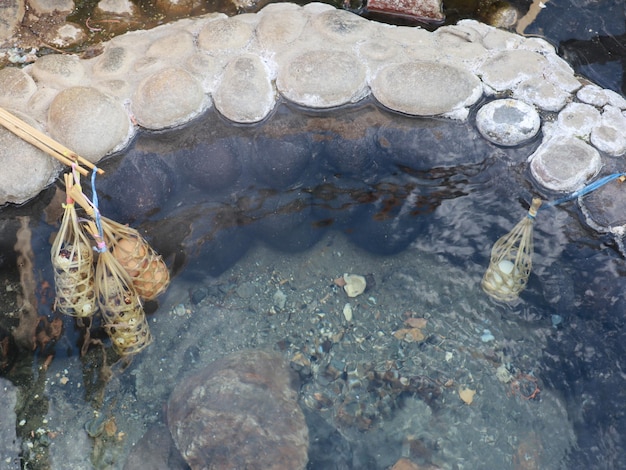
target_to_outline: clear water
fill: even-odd
[[[131,150],[106,162],[107,176],[98,181],[104,213],[142,229],[177,274],[169,291],[158,302],[146,305],[155,342],[124,369],[107,349],[95,344],[80,356],[84,330],[65,317],[60,338],[14,358],[1,374],[20,388],[17,422],[24,460],[7,468],[121,468],[147,429],[163,434],[166,398],[180,378],[214,359],[243,348],[262,347],[280,351],[301,374],[300,400],[312,437],[309,468],[388,468],[403,456],[419,464],[451,468],[619,468],[626,467],[624,399],[624,300],[626,269],[612,239],[587,229],[574,203],[541,212],[536,223],[533,275],[519,302],[508,305],[492,302],[478,287],[493,243],[524,216],[528,200],[538,192],[529,181],[525,161],[538,142],[518,149],[500,149],[485,143],[468,124],[391,116],[370,105],[321,115],[283,106],[261,127],[232,126],[213,114],[182,129],[138,137]],[[549,2],[526,32],[550,39],[577,70],[602,86],[623,91],[623,6],[618,2]],[[15,299],[20,287],[13,237],[25,215],[32,231],[38,313],[52,322],[50,289],[49,238],[55,229],[45,208],[59,208],[52,188],[24,207],[2,209],[1,265],[3,282],[0,342],[19,321]],[[189,184],[195,172],[180,161],[215,154],[222,173],[213,180]],[[351,300],[332,281],[346,272],[369,275],[371,290]],[[426,319],[423,341],[409,342],[393,336],[409,317]],[[460,400],[459,389],[477,390],[470,406]],[[246,158],[235,165],[223,148],[234,149]],[[271,154],[284,171],[254,157]],[[350,301],[354,318],[347,322],[342,310]],[[95,323],[91,338],[107,341]],[[315,157],[305,165],[301,148],[306,148]],[[329,366],[342,371],[338,378],[329,380]],[[514,379],[497,376],[504,368]]]
[[[569,468],[584,461],[586,468],[615,468],[621,464],[623,325],[624,262],[609,240],[591,232],[581,223],[578,209],[572,204],[541,211],[536,223],[533,275],[520,300],[509,305],[492,301],[479,287],[492,244],[524,217],[530,197],[539,193],[528,178],[525,161],[538,142],[514,149],[498,148],[482,140],[470,123],[402,117],[367,104],[329,113],[312,113],[282,105],[271,119],[259,126],[231,126],[213,112],[179,130],[139,136],[127,152],[104,162],[105,176],[97,180],[103,214],[138,227],[167,259],[176,277],[165,296],[146,305],[155,342],[129,364],[117,363],[97,322],[91,327],[93,343],[85,355],[79,354],[85,331],[63,317],[64,332],[58,340],[15,358],[4,375],[20,387],[17,421],[28,468],[122,468],[130,452],[141,452],[144,431],[166,435],[164,405],[174,385],[195,369],[238,349],[263,348],[280,351],[301,375],[300,401],[312,436],[309,468],[388,468],[402,457],[443,468]],[[48,256],[54,224],[44,221],[60,203],[51,190],[25,207],[2,210],[6,233],[18,226],[20,213],[29,215],[40,315],[52,321],[50,292],[40,286],[51,279]],[[333,281],[345,273],[366,275],[371,288],[352,300]],[[9,235],[3,267],[8,284],[19,290]],[[408,318],[423,318],[421,341],[410,341],[402,337]],[[6,329],[16,322],[15,306],[7,305]],[[464,403],[458,393],[466,388],[476,392],[471,404]],[[349,321],[342,312],[349,302],[354,315]]]

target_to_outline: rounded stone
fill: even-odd
[[[593,106],[583,103],[571,102],[559,114],[557,120],[558,128],[570,134],[584,139],[588,138],[593,128],[600,124],[601,118],[600,112]]]
[[[596,149],[577,138],[569,136],[561,136],[557,135],[541,145],[529,158],[531,173],[537,182],[546,188],[556,191],[569,192],[579,189],[591,178],[599,172],[602,166],[601,157]]]
[[[254,30],[254,26],[249,23],[240,20],[235,17],[230,18],[219,18],[208,22],[200,32],[197,39],[199,47],[204,50],[214,52],[220,52],[226,50],[234,50],[241,49],[251,40]]]
[[[124,156],[120,164],[100,178],[98,188],[101,195],[100,209],[103,213],[114,214],[126,223],[142,219],[160,211],[175,190],[176,184],[174,172],[156,155],[133,150]]]
[[[147,77],[140,83],[133,97],[131,108],[137,122],[141,126],[150,129],[159,129],[176,126],[188,121],[199,114],[204,109],[207,99],[198,80],[183,69],[175,68],[166,68]]]
[[[56,139],[83,157],[95,163],[104,156],[113,151],[122,147],[129,140],[131,132],[131,126],[129,118],[125,110],[120,103],[94,88],[88,87],[74,87],[63,90],[55,97],[48,110],[48,127],[52,137]]]
[[[83,65],[78,57],[74,55],[64,54],[51,54],[38,58],[33,65],[31,70],[32,76],[38,81],[50,85],[56,85],[62,87],[67,87],[82,84],[85,73]]]
[[[300,105],[316,108],[327,108],[358,101],[367,94],[365,68],[359,59],[351,53],[346,51],[315,50],[305,52],[293,58],[284,57],[279,67],[276,85],[281,94],[286,98]]]
[[[295,379],[285,360],[275,353],[257,350],[248,350],[238,352],[217,360],[180,382],[169,397],[167,415],[169,428],[175,443],[183,457],[192,469],[211,468],[260,468],[270,470],[288,469],[297,470],[305,468],[308,460],[308,431],[303,414],[297,403],[297,394],[294,388]]]
[[[263,127],[254,139],[250,160],[255,174],[259,180],[273,188],[280,189],[296,186],[312,159],[312,144],[306,133],[277,136],[273,134],[271,124],[268,129]]]
[[[619,156],[626,153],[626,134],[623,132],[626,127],[626,117],[624,117],[619,109],[612,106],[605,106],[604,111],[601,117],[601,121],[599,125],[593,128],[590,137],[591,143],[599,150],[606,153],[611,156]]]
[[[146,56],[162,58],[175,59],[178,61],[182,60],[191,55],[195,50],[194,38],[191,33],[184,31],[177,31],[156,40],[151,44],[146,52]]]
[[[242,166],[231,138],[218,138],[211,142],[202,143],[190,149],[183,149],[176,153],[176,161],[182,171],[183,176],[193,185],[208,192],[218,191],[233,185],[241,175]]]
[[[27,100],[35,93],[37,87],[33,79],[21,69],[13,67],[6,67],[0,70],[0,102],[3,106],[10,107],[26,104]]]
[[[602,186],[579,200],[580,205],[586,220],[594,229],[606,232],[614,231],[617,227],[626,227],[626,198],[623,197],[624,191],[623,183],[616,181],[612,181]]]
[[[365,19],[353,13],[339,9],[332,9],[318,14],[312,21],[314,28],[323,35],[334,43],[347,43],[354,44],[361,40],[367,39],[372,35],[374,28],[372,23]]]
[[[135,58],[135,55],[127,48],[111,44],[106,49],[104,53],[97,57],[93,67],[93,73],[95,77],[109,77],[113,75],[120,75],[126,73],[129,69]]]
[[[301,8],[294,4],[286,3],[280,3],[278,4],[271,4],[264,8],[260,13],[261,17],[256,30],[256,34],[259,41],[265,50],[271,50],[275,52],[283,50],[300,36],[308,20],[307,16],[303,12]]]
[[[481,135],[493,143],[504,146],[513,146],[521,144],[535,137],[540,128],[541,120],[535,108],[521,101],[513,99],[501,99],[490,102],[481,107],[476,116],[476,124]]]
[[[548,66],[548,62],[541,54],[531,51],[520,49],[508,50],[499,52],[489,59],[480,67],[480,74],[482,79],[485,84],[497,91],[503,91],[511,89],[523,80],[531,76],[540,76],[544,68]]]
[[[467,70],[449,65],[430,61],[419,61],[388,65],[379,72],[370,85],[374,96],[382,104],[390,109],[412,115],[429,116],[451,113],[457,111],[473,104],[482,96],[482,85],[479,79]]]
[[[59,171],[60,166],[54,159],[3,127],[0,127],[0,170],[0,206],[7,203],[22,204],[38,194],[54,180]],[[41,128],[34,120],[18,112],[11,112],[35,128]]]
[[[229,62],[224,71],[222,78],[213,95],[215,106],[224,116],[233,121],[241,123],[252,123],[260,121],[266,117],[273,108],[276,100],[276,94],[272,85],[268,69],[258,56],[250,54],[238,57]]]

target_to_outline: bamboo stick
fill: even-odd
[[[84,176],[88,176],[90,172],[79,165],[81,164],[93,170],[96,166],[92,163],[45,134],[38,130],[4,109],[0,107],[0,124],[27,142],[52,156],[64,164],[70,166],[75,164],[78,171]],[[98,168],[97,172],[102,175],[105,171]]]

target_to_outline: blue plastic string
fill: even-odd
[[[615,173],[603,177],[584,187],[566,196],[561,198],[554,201],[548,202],[541,206],[540,209],[548,207],[552,207],[575,199],[583,196],[591,192],[612,181],[621,177],[626,177],[626,173]]]
[[[95,220],[96,225],[98,230],[99,240],[97,240],[97,245],[94,249],[99,252],[102,253],[106,251],[106,245],[104,242],[104,238],[101,220],[100,212],[98,206],[98,198],[97,194],[95,181],[98,168],[94,166],[91,178],[92,196],[92,203],[94,208]]]

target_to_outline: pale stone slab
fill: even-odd
[[[571,97],[570,93],[563,90],[551,82],[546,80],[540,75],[539,77],[535,76],[528,78],[519,84],[513,91],[513,96],[516,98],[538,107],[543,110],[557,112],[561,110],[567,103]]]
[[[150,129],[159,129],[176,126],[188,121],[199,114],[205,107],[207,100],[200,83],[191,74],[180,68],[170,67],[149,76],[140,83],[132,99],[131,108],[137,122],[141,126]]]
[[[608,104],[609,105],[617,107],[621,109],[626,109],[626,99],[617,93],[611,90],[603,89],[597,85],[593,84],[588,84],[581,88],[577,93],[577,98],[581,101],[598,107],[602,107]]]
[[[163,59],[175,59],[178,61],[182,60],[192,55],[195,50],[194,38],[192,34],[186,31],[182,30],[160,38],[154,41],[149,47],[146,52],[147,56],[155,57]]]
[[[125,145],[130,138],[131,128],[129,118],[124,108],[115,100],[92,87],[71,87],[59,93],[51,103],[48,114],[48,125],[51,136],[80,155],[94,163],[110,152]]]
[[[373,94],[377,100],[390,109],[412,115],[429,116],[445,114],[460,110],[475,103],[482,95],[482,84],[477,77],[464,69],[441,63],[425,61],[421,62],[410,62],[390,65],[381,70],[370,84]]]
[[[305,52],[295,57],[289,56],[285,62],[279,64],[276,86],[284,97],[296,103],[315,108],[327,108],[358,101],[367,94],[365,69],[361,61],[350,52],[315,50]]]
[[[211,52],[222,52],[226,50],[241,50],[249,43],[253,36],[254,30],[254,25],[237,17],[219,18],[208,22],[200,32],[197,39],[199,48]]]
[[[268,69],[257,55],[248,54],[234,59],[226,66],[221,81],[216,90],[213,97],[215,106],[224,116],[233,121],[243,123],[252,123],[257,122],[265,118],[273,108],[276,100],[275,92],[271,82]]]
[[[344,10],[333,9],[321,13],[314,17],[312,21],[313,28],[321,34],[321,35],[335,44],[340,43],[352,43],[369,38],[373,33],[375,29],[372,23],[359,16]]]
[[[612,156],[619,156],[626,153],[626,117],[623,116],[619,108],[611,106],[606,106],[602,115],[600,125],[593,128],[590,138],[591,143],[599,150],[604,152]]]
[[[480,68],[479,73],[484,83],[498,92],[510,90],[525,79],[534,76],[540,76],[544,68],[548,65],[546,59],[541,55],[532,51],[522,50],[508,50],[499,52],[485,62]]]
[[[36,91],[37,87],[33,79],[21,69],[13,67],[6,67],[0,70],[0,105],[7,107],[20,107],[25,104],[28,100]]]
[[[54,159],[3,127],[0,127],[0,170],[0,205],[11,203],[21,204],[35,196],[53,181],[61,167]],[[41,130],[40,126],[31,118],[13,110],[8,110],[32,126]]]
[[[559,129],[568,134],[584,139],[588,139],[593,128],[600,124],[601,116],[599,111],[593,106],[583,103],[571,102],[558,114],[557,122]]]
[[[283,50],[300,37],[308,20],[302,9],[292,4],[271,4],[262,10],[261,17],[256,30],[256,35],[261,45],[265,50],[272,51],[276,53]],[[277,8],[273,5],[279,5],[283,8]],[[296,8],[286,7],[288,5]]]
[[[481,107],[476,116],[476,124],[480,133],[488,140],[499,145],[508,146],[513,146],[521,144],[535,137],[540,128],[541,120],[535,108],[521,101],[513,99],[501,99],[490,102]]]
[[[85,75],[84,67],[78,56],[72,55],[52,54],[41,57],[32,65],[31,72],[33,77],[40,82],[61,87],[67,87],[81,84]]]
[[[537,182],[548,189],[556,191],[569,192],[579,189],[601,170],[602,164],[600,155],[596,149],[576,137],[556,135],[552,138],[543,142],[537,150],[529,157],[531,173]]]
[[[94,59],[95,61],[92,70],[95,78],[104,77],[109,77],[115,75],[123,75],[128,71],[136,58],[135,54],[128,47],[117,46],[110,44],[101,55]]]

